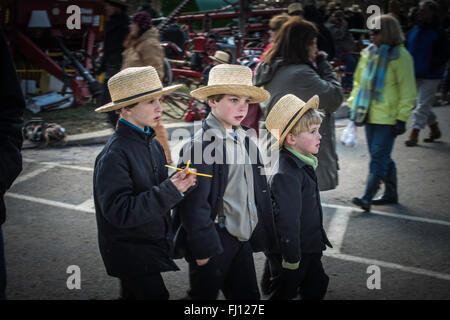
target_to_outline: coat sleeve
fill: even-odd
[[[195,259],[205,259],[220,254],[223,250],[220,239],[214,224],[211,218],[211,207],[210,202],[212,183],[216,177],[214,178],[213,165],[207,165],[203,161],[197,162],[194,155],[197,150],[203,151],[201,142],[193,142],[183,148],[180,153],[180,162],[177,166],[182,168],[186,166],[187,161],[191,160],[191,167],[197,169],[197,172],[213,175],[213,178],[203,177],[199,176],[197,179],[197,187],[187,195],[185,198],[178,206],[181,222],[187,234],[187,243],[190,250]]]
[[[107,221],[118,228],[132,228],[155,221],[162,219],[165,214],[183,198],[170,179],[166,179],[159,185],[152,186],[149,190],[136,194],[134,190],[133,183],[131,178],[129,165],[125,155],[117,151],[110,150],[97,162],[94,178],[94,192],[102,213]]]
[[[399,101],[397,106],[396,115],[396,119],[402,121],[407,122],[410,116],[417,95],[413,60],[410,54],[404,50],[406,54],[401,56],[398,60],[398,62],[396,65],[395,74],[397,79],[397,83],[399,83],[398,91]]]
[[[318,72],[309,67],[298,72],[295,76],[299,84],[299,94],[296,96],[303,97],[305,92],[311,93],[310,94],[309,98],[316,94],[320,97],[319,109],[320,109],[328,113],[331,113],[337,110],[340,106],[343,100],[343,94],[341,84],[337,79],[330,65],[327,61],[324,61],[318,65]]]
[[[302,208],[302,197],[301,193],[302,189],[297,177],[283,173],[276,173],[271,182],[271,193],[275,218],[275,224],[279,240],[281,253],[284,260],[289,263],[296,263],[300,261],[301,255],[300,230],[300,223]]]

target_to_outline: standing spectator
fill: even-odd
[[[350,14],[348,20],[348,29],[364,29],[366,25],[365,19],[361,9],[359,5],[358,4],[354,4],[349,8]]]
[[[255,85],[264,87],[272,95],[265,105],[265,115],[269,113],[274,104],[283,96],[290,93],[305,101],[309,100],[315,93],[319,96],[321,103],[321,109],[325,114],[320,130],[322,137],[321,147],[318,155],[319,165],[317,172],[319,187],[321,191],[334,189],[338,183],[338,160],[335,148],[335,121],[332,113],[338,109],[343,100],[342,88],[324,54],[317,54],[317,39],[318,31],[314,24],[298,17],[291,17],[283,26],[273,46],[266,54],[263,62],[258,67],[255,73]]]
[[[343,11],[339,10],[333,13],[325,25],[330,31],[332,36],[334,40],[336,52],[336,58],[341,59],[345,67],[345,74],[342,79],[342,86],[346,88],[352,88],[353,75],[357,62],[356,56],[348,53],[355,51],[355,46],[354,39],[352,35],[348,29],[348,23],[345,18]]]
[[[424,1],[419,4],[418,19],[418,26],[411,31],[407,38],[407,47],[414,60],[414,64],[415,74],[418,92],[417,106],[413,112],[414,119],[414,123],[408,140],[405,141],[406,146],[416,146],[418,142],[419,132],[424,129],[427,124],[430,128],[430,133],[428,138],[424,139],[424,142],[432,142],[441,137],[441,132],[439,128],[436,115],[432,108],[438,88],[440,82],[443,77],[446,63],[449,58],[449,50],[447,36],[446,32],[441,28],[438,17],[438,8],[434,1]]]
[[[102,106],[112,101],[108,90],[107,83],[110,78],[121,70],[122,62],[122,53],[124,49],[123,43],[129,31],[128,27],[129,23],[129,19],[126,11],[128,6],[127,0],[104,0],[106,15],[106,27],[105,38],[103,46],[103,55],[99,71],[100,73],[104,72],[105,74],[103,86]],[[118,116],[115,112],[108,112],[107,114],[109,121],[113,128],[116,127]]]
[[[1,103],[0,108],[0,300],[6,300],[6,286],[7,282],[6,267],[2,226],[6,219],[6,209],[3,197],[6,191],[9,189],[16,178],[22,170],[22,164],[21,149],[23,140],[22,136],[23,116],[23,112],[25,108],[25,103],[7,43],[7,42],[0,27],[0,99]]]
[[[288,15],[293,16],[298,16],[303,17],[304,12],[302,4],[300,3],[294,2],[296,3],[291,3],[288,7]]]
[[[365,123],[366,138],[370,155],[370,168],[365,191],[361,198],[353,197],[352,202],[366,211],[370,211],[371,204],[398,203],[396,167],[391,155],[396,136],[405,133],[405,124],[408,120],[416,97],[416,90],[412,57],[403,45],[405,39],[399,23],[392,15],[382,15],[377,22],[382,29],[372,31],[372,44],[362,52],[355,75],[353,88],[348,103],[351,109],[351,118],[359,123]],[[386,189],[381,198],[372,201],[382,180]],[[358,116],[357,110],[367,110],[365,119]]]
[[[122,54],[123,56],[123,64],[122,69],[130,67],[134,67],[153,66],[157,71],[160,79],[164,79],[164,52],[159,42],[159,32],[151,23],[151,16],[146,12],[138,12],[131,17],[130,32],[124,42],[125,49]],[[153,129],[156,131],[156,139],[160,142],[164,149],[167,161],[170,165],[172,162],[171,154],[167,132],[161,118]]]
[[[283,13],[282,14],[272,17],[269,22],[269,36],[268,45],[267,45],[259,59],[258,64],[262,62],[263,59],[265,54],[272,46],[275,38],[282,26],[290,17],[287,13]]]
[[[323,51],[327,53],[327,60],[332,61],[335,56],[335,47],[333,38],[329,30],[325,27],[324,23],[324,19],[319,10],[313,5],[308,5],[304,7],[304,17],[305,19],[314,23],[319,31],[317,39],[317,46],[319,51]]]

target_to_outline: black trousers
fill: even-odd
[[[260,296],[257,281],[252,249],[248,241],[240,241],[229,233],[225,228],[220,228],[216,225],[224,251],[220,255],[212,257],[206,265],[198,266],[195,260],[189,262],[189,272],[190,288],[186,299],[201,300],[212,300],[217,299],[220,289],[227,300],[259,300]]]
[[[137,277],[126,277],[120,278],[121,290],[121,300],[169,300],[169,293],[165,285],[162,277],[160,273],[156,273],[154,274]]]
[[[298,270],[284,270],[281,265],[282,259],[281,255],[277,254],[270,254],[266,255],[268,260],[269,270],[265,268],[264,272],[270,272],[270,279],[268,284],[269,300],[280,300],[293,299],[298,293],[303,300],[322,300],[326,293],[328,287],[329,279],[325,272],[321,261],[322,253],[302,254]]]

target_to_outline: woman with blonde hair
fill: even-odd
[[[366,211],[370,211],[371,204],[398,203],[396,167],[391,155],[396,136],[405,133],[405,125],[411,113],[416,97],[416,87],[412,57],[403,45],[405,38],[398,21],[392,15],[383,15],[373,20],[380,29],[372,29],[371,34],[372,44],[362,52],[354,77],[353,89],[348,100],[350,108],[350,118],[358,125],[364,125],[370,157],[369,173],[364,194],[360,197],[353,198],[352,202]],[[380,182],[385,182],[385,193],[378,199],[372,200],[378,190]]]

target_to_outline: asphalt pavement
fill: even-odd
[[[351,204],[351,198],[359,195],[364,191],[369,159],[363,128],[358,128],[358,140],[355,147],[349,148],[338,144],[337,150],[340,159],[339,186],[334,190],[321,193],[325,228],[334,247],[324,252],[323,265],[330,279],[326,300],[375,299],[450,299],[450,105],[435,108],[443,135],[442,139],[430,144],[422,142],[428,131],[421,132],[419,147],[409,148],[404,145],[407,134],[398,137],[394,148],[393,157],[397,165],[399,185],[399,205],[373,207],[372,213],[365,213]],[[72,142],[63,148],[23,149],[23,172],[6,195],[7,221],[3,226],[8,274],[8,299],[116,299],[119,295],[118,279],[107,276],[98,250],[96,225],[92,194],[92,177],[95,158],[102,148],[104,138],[87,144],[71,137]],[[187,264],[181,259],[176,261],[181,271],[165,273],[164,278],[172,299],[182,298],[188,288]],[[258,252],[255,256],[258,279],[260,279],[264,260],[264,255]],[[175,158],[182,143],[175,137],[170,143]],[[339,119],[336,132],[338,138],[348,120]],[[178,126],[170,129],[169,136],[179,136]],[[80,284],[76,285],[74,265],[80,273]],[[192,126],[183,124],[187,128],[192,131]],[[110,133],[102,133],[106,138]]]

